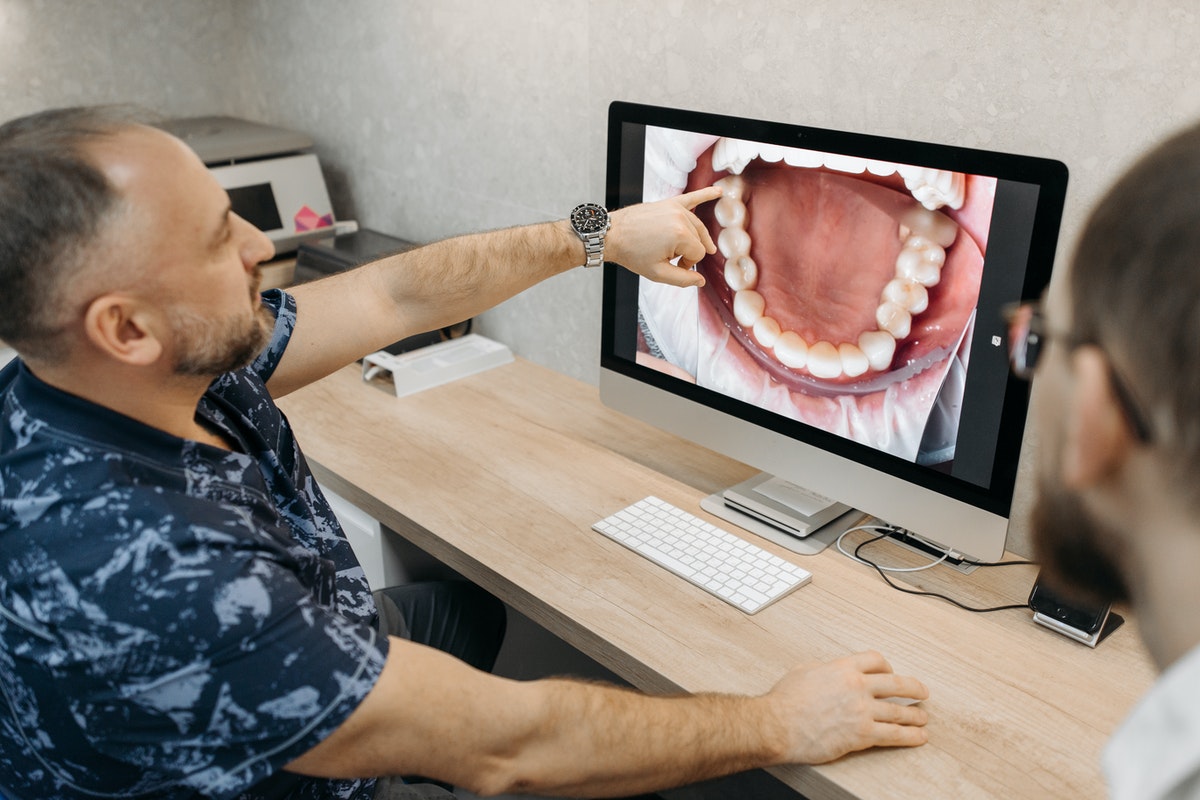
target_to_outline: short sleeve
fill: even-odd
[[[279,363],[295,328],[297,309],[295,299],[289,294],[281,289],[272,289],[262,293],[262,305],[275,316],[276,322],[270,340],[267,345],[250,366],[250,370],[256,373],[264,384],[268,382]]]

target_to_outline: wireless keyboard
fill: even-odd
[[[811,580],[811,573],[763,549],[651,495],[594,524],[593,529],[627,547],[689,582],[749,614],[753,614]]]

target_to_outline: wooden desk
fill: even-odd
[[[816,557],[801,557],[747,533],[747,537],[813,571],[813,582],[754,616],[747,616],[590,530],[591,523],[651,493],[720,524],[698,508],[703,496],[749,477],[754,470],[605,408],[593,387],[523,360],[400,400],[362,382],[352,366],[282,401],[319,481],[645,691],[766,692],[789,665],[877,648],[902,672],[920,677],[929,687],[930,743],[915,750],[871,750],[819,767],[789,766],[772,773],[810,798],[1099,798],[1106,794],[1098,760],[1103,744],[1154,676],[1130,621],[1093,651],[1036,626],[1026,610],[973,615],[935,599],[907,595],[889,588],[877,574],[830,549]],[[913,579],[916,584],[946,587],[966,601],[991,605],[1025,601],[1035,574],[1033,566],[980,570],[968,577],[940,566]]]

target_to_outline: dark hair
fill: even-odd
[[[116,206],[118,197],[100,170],[89,161],[83,149],[89,143],[147,119],[143,113],[122,105],[49,110],[14,120],[0,126],[0,288],[0,337],[25,356],[58,360],[65,353],[61,337],[70,318],[64,305],[64,289],[85,263],[87,247],[103,229],[104,218]]]
[[[1173,471],[1193,496],[1200,490],[1196,478],[1200,473],[1200,124],[1177,133],[1139,160],[1108,192],[1089,217],[1073,259],[1069,279],[1072,325],[1081,340],[1098,342],[1127,380],[1138,405],[1147,411],[1154,439],[1173,462]]]

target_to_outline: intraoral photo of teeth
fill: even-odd
[[[638,361],[729,396],[917,463],[934,465],[952,462],[997,179],[655,127],[646,128],[643,199],[649,202],[715,184],[723,188],[722,198],[697,209],[719,249],[697,265],[707,285],[689,290],[640,280]]]

